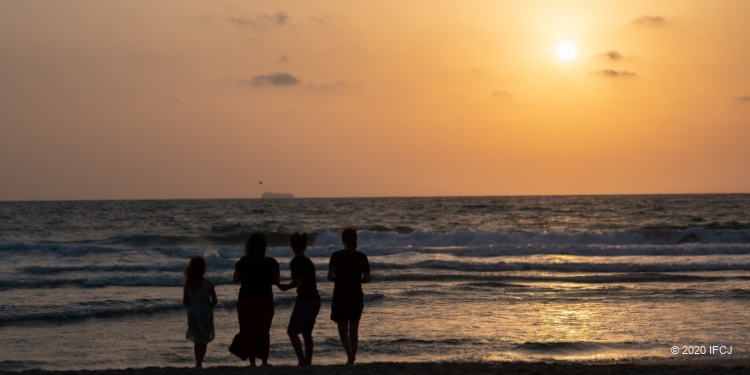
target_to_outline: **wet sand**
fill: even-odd
[[[153,375],[203,374],[208,375],[284,374],[330,375],[328,374],[397,375],[492,374],[567,374],[571,375],[598,374],[631,374],[635,375],[650,374],[666,375],[677,374],[750,374],[750,359],[728,359],[726,360],[699,360],[596,364],[569,362],[540,363],[522,362],[490,362],[484,363],[464,362],[396,363],[363,363],[350,367],[337,365],[300,367],[292,366],[279,366],[254,368],[234,366],[209,367],[202,369],[194,369],[187,367],[156,367],[115,370],[48,371],[36,370],[28,370],[20,372],[0,372],[0,375],[12,374],[41,375],[132,375],[140,374]]]

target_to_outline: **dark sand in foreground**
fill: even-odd
[[[221,366],[198,369],[170,367],[155,367],[119,370],[44,371],[40,370],[30,370],[19,372],[0,372],[0,375],[12,374],[77,375],[133,375],[137,374],[156,375],[198,374],[213,375],[280,374],[325,374],[400,375],[412,374],[423,375],[464,374],[576,374],[631,374],[635,375],[650,374],[668,375],[675,374],[750,374],[750,359],[703,360],[648,362],[619,364],[586,364],[570,362],[542,363],[518,362],[473,363],[469,362],[423,363],[362,363],[352,367],[331,365],[327,366],[312,366],[301,368],[294,366],[281,366],[258,368]]]

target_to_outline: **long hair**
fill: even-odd
[[[266,253],[267,244],[267,240],[264,234],[260,232],[256,232],[251,235],[248,239],[245,244],[245,253],[248,257],[256,260],[260,260],[264,258]]]
[[[189,288],[194,290],[200,287],[204,279],[204,276],[206,272],[206,261],[205,257],[201,256],[196,256],[191,258],[189,262],[184,271],[185,285],[184,283],[185,288]]]

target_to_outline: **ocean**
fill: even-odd
[[[242,254],[244,240],[254,231],[263,231],[269,239],[268,255],[280,261],[282,283],[290,279],[288,235],[301,230],[311,235],[307,254],[315,264],[323,303],[314,332],[316,364],[343,364],[347,360],[330,317],[332,283],[325,280],[329,255],[342,248],[339,233],[346,225],[358,229],[360,250],[368,255],[374,282],[364,285],[365,308],[361,322],[359,362],[392,361],[550,361],[619,362],[648,360],[746,358],[750,353],[750,195],[632,195],[620,196],[417,197],[401,198],[89,201],[0,202],[0,370],[19,371],[29,369],[66,370],[164,366],[191,367],[194,362],[192,343],[185,339],[186,311],[182,304],[182,272],[190,256],[204,255],[208,262],[207,277],[216,283],[219,302],[215,309],[216,340],[209,344],[204,366],[247,366],[227,351],[237,329],[236,302],[239,286],[230,282],[234,265]],[[271,332],[271,365],[296,364],[296,358],[285,331],[296,294],[274,289],[276,312]]]

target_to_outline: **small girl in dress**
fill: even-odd
[[[183,302],[188,308],[187,312],[188,320],[188,329],[186,335],[187,339],[194,342],[194,349],[196,361],[196,368],[201,368],[207,349],[207,344],[213,340],[215,336],[213,317],[213,308],[217,303],[217,299],[214,284],[204,276],[206,272],[206,259],[202,256],[197,256],[190,259],[189,263],[184,271],[185,281],[184,285]]]

